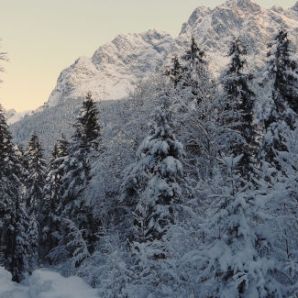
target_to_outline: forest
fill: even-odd
[[[297,297],[298,293],[298,126],[298,63],[296,51],[285,29],[281,29],[268,45],[266,64],[250,71],[245,40],[241,36],[234,39],[227,54],[229,62],[218,78],[212,76],[206,54],[194,38],[190,39],[185,53],[172,57],[171,63],[140,84],[128,102],[131,114],[143,112],[128,134],[143,134],[129,162],[121,157],[122,147],[118,148],[118,155],[108,151],[102,137],[104,130],[100,105],[89,92],[81,103],[81,108],[73,124],[71,138],[63,135],[56,142],[50,157],[45,154],[38,135],[34,133],[26,147],[15,142],[7,122],[4,110],[0,109],[0,264],[11,273],[13,281],[20,283],[37,268],[53,268],[65,276],[79,275],[91,286],[97,289],[100,297],[182,297],[221,298],[244,297],[250,298]],[[116,181],[111,180],[104,196],[100,190],[102,181],[97,173],[99,160],[109,160],[117,169],[120,163],[126,165]]]

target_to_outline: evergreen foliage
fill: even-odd
[[[224,110],[221,116],[221,122],[224,126],[223,137],[228,139],[225,150],[227,154],[235,158],[241,157],[237,164],[236,169],[240,174],[242,178],[247,181],[251,181],[255,178],[256,172],[257,155],[259,147],[258,140],[258,135],[254,121],[255,95],[249,85],[250,75],[245,73],[244,69],[246,62],[246,50],[239,38],[232,43],[229,54],[230,60],[231,58],[228,68],[222,77],[222,81],[224,92]]]
[[[74,225],[78,231],[82,231],[82,238],[86,243],[89,253],[94,252],[98,236],[98,232],[100,228],[100,221],[94,217],[91,203],[89,199],[85,197],[84,193],[91,179],[90,166],[90,159],[92,152],[92,148],[98,150],[100,134],[100,129],[97,118],[98,112],[96,105],[92,99],[90,94],[88,94],[83,104],[79,115],[74,125],[75,131],[71,141],[68,147],[68,153],[63,159],[63,163],[61,167],[63,168],[63,175],[61,181],[61,198],[60,203],[57,209],[58,217],[61,225],[65,220],[72,223],[72,229],[60,231],[62,237],[69,239],[73,238],[62,233],[73,233]],[[59,241],[64,244],[71,257],[75,257],[76,249],[68,249],[74,245],[74,243],[71,244]]]
[[[206,97],[209,98],[211,93],[211,81],[208,69],[208,64],[205,59],[206,53],[201,49],[200,49],[195,40],[193,36],[191,39],[190,48],[186,50],[185,54],[181,57],[183,64],[182,87],[183,88],[190,91],[190,100],[194,99],[199,105]]]
[[[129,168],[125,182],[126,190],[131,194],[137,194],[133,213],[134,219],[134,226],[132,238],[137,249],[139,243],[148,243],[163,239],[170,225],[174,223],[174,205],[180,200],[181,194],[181,189],[179,185],[179,181],[182,176],[182,164],[180,160],[183,155],[183,145],[175,138],[170,125],[170,115],[165,105],[161,110],[157,111],[155,119],[155,124],[149,136],[145,138],[137,153],[138,161]],[[158,258],[165,257],[166,251],[154,252],[154,257]]]
[[[281,30],[277,35],[274,40],[269,46],[270,49],[268,54],[267,66],[262,85],[263,87],[271,91],[270,98],[271,107],[269,115],[264,120],[265,134],[263,144],[262,154],[264,161],[268,163],[279,172],[285,174],[285,169],[282,165],[282,157],[290,151],[287,144],[288,138],[295,127],[297,119],[297,100],[298,96],[297,89],[298,78],[297,73],[297,63],[293,57],[290,48],[290,43],[287,31]],[[270,180],[277,175],[276,170],[271,170],[267,178]]]
[[[28,168],[28,176],[26,180],[27,191],[26,194],[26,206],[30,214],[34,214],[34,215],[39,217],[41,209],[43,202],[43,191],[45,183],[46,169],[46,163],[43,156],[43,151],[37,135],[33,134],[28,144],[28,147],[25,153],[25,156]]]
[[[176,54],[172,60],[172,66],[167,69],[165,74],[168,76],[173,84],[174,88],[177,88],[182,78],[183,74],[183,68],[181,64],[180,63],[178,56]]]
[[[22,179],[24,176],[24,170],[17,154],[17,148],[13,145],[11,136],[2,109],[0,109],[0,166],[1,212],[1,223],[0,236],[1,242],[0,251],[3,258],[3,264],[7,270],[11,271],[14,280],[19,282],[36,266],[37,258],[37,245],[38,247],[37,237],[38,233],[36,225],[35,217],[29,217],[23,202],[24,192],[24,185]]]
[[[42,237],[41,241],[42,251],[42,255],[45,256],[58,244],[59,238],[57,234],[59,230],[60,223],[58,213],[59,215],[59,207],[61,202],[62,196],[62,180],[64,173],[64,169],[63,165],[68,154],[68,148],[69,144],[63,135],[62,137],[55,145],[52,153],[52,157],[49,164],[47,176],[44,190],[44,203],[42,207]]]

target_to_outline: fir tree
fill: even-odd
[[[65,226],[64,227],[66,238],[63,239],[64,242],[68,251],[72,252],[72,260],[71,260],[74,267],[79,267],[83,261],[89,257],[90,257],[90,250],[84,236],[84,231],[80,230],[74,222],[68,219],[63,219],[61,223]]]
[[[225,186],[225,191],[221,194],[220,203],[215,199],[211,204],[211,213],[206,226],[206,237],[205,242],[202,248],[201,259],[202,264],[199,275],[199,290],[203,297],[278,297],[279,287],[270,272],[274,272],[278,266],[266,258],[270,248],[264,232],[259,228],[260,222],[264,221],[264,216],[263,212],[259,212],[255,197],[255,192],[242,192],[233,194],[234,191]]]
[[[86,242],[90,254],[94,251],[98,236],[98,232],[101,222],[94,217],[91,202],[83,195],[91,179],[90,166],[90,160],[92,148],[98,150],[100,135],[100,128],[97,117],[98,113],[96,106],[89,93],[86,99],[83,103],[80,113],[74,126],[75,132],[69,145],[68,156],[64,159],[63,166],[64,171],[61,188],[62,199],[58,208],[58,214],[63,220],[67,219],[77,226],[77,230],[82,232],[83,238]],[[69,253],[74,257],[75,250]]]
[[[10,228],[8,232],[9,237],[8,237],[11,241],[9,249],[10,249],[10,256],[7,260],[6,268],[11,272],[13,281],[20,282],[23,280],[27,273],[29,268],[29,264],[28,255],[29,246],[27,234],[29,227],[29,219],[23,207],[20,203],[19,199],[17,199],[14,212],[12,219]]]
[[[176,89],[182,78],[183,70],[183,68],[181,64],[180,63],[178,56],[174,56],[174,57],[172,60],[172,66],[167,69],[165,74],[168,76],[173,84],[174,88]]]
[[[10,237],[12,240],[10,248],[12,250],[9,252],[10,258],[7,259],[7,264],[6,268],[12,273],[12,280],[17,282],[21,282],[27,275],[32,273],[35,268],[36,270],[38,259],[38,227],[37,222],[34,215],[29,216],[26,211],[24,204],[18,201],[16,203],[15,215],[12,221],[11,231],[9,231]]]
[[[27,187],[26,200],[27,208],[30,214],[33,213],[39,217],[40,215],[41,207],[43,203],[43,191],[45,183],[46,169],[46,163],[43,157],[43,151],[40,144],[39,139],[37,135],[33,134],[28,144],[28,147],[25,154],[26,159],[28,167],[28,175],[26,183]]]
[[[1,226],[0,231],[0,252],[4,257],[3,263],[6,269],[12,273],[13,280],[19,282],[23,279],[26,274],[31,272],[35,265],[37,260],[36,256],[37,248],[37,235],[36,222],[34,217],[29,218],[23,201],[24,193],[24,185],[22,179],[24,176],[24,170],[20,161],[17,148],[13,145],[11,136],[2,110],[0,107],[0,197]]]
[[[211,83],[208,68],[208,64],[205,58],[205,52],[199,48],[193,36],[191,39],[190,47],[185,53],[182,57],[183,72],[181,82],[183,90],[184,89],[190,90],[191,94],[191,99],[195,99],[199,105],[202,100],[210,95]]]
[[[263,82],[262,84],[263,88],[270,91],[271,109],[269,114],[265,117],[264,122],[265,133],[262,151],[263,158],[279,172],[284,173],[286,169],[283,169],[280,155],[288,152],[287,138],[291,134],[291,130],[294,130],[297,117],[298,108],[297,110],[298,88],[297,63],[293,58],[290,48],[290,44],[287,31],[281,30],[277,35],[274,40],[269,46],[270,50],[269,50],[266,70]],[[269,176],[276,176],[273,170],[273,173],[269,173]]]
[[[58,209],[61,202],[62,196],[62,180],[64,173],[64,169],[63,165],[68,155],[68,148],[69,144],[67,140],[63,136],[54,146],[50,162],[44,190],[44,203],[42,209],[42,239],[41,244],[43,253],[41,254],[45,256],[58,244],[58,240],[59,228],[60,223],[58,214],[59,210]]]
[[[76,134],[79,139],[81,148],[82,146],[86,152],[89,152],[91,147],[97,150],[100,140],[100,128],[98,120],[98,115],[99,113],[95,103],[92,98],[90,91],[86,97],[82,105],[79,116],[75,125],[76,130]]]
[[[18,181],[13,181],[9,180],[11,179],[14,162],[12,138],[8,128],[2,107],[0,105],[0,188],[1,196],[0,194],[1,199],[0,204],[0,215],[1,221],[5,220],[5,219],[13,208],[13,201],[14,197],[18,194],[18,189],[19,185],[14,185],[14,183],[18,183]],[[5,227],[5,225],[2,221],[1,227]],[[13,189],[9,188],[13,185]]]
[[[139,160],[134,164],[128,168],[123,187],[127,196],[131,195],[135,196],[134,209],[134,231],[132,237],[136,248],[143,243],[148,243],[156,241],[162,241],[169,227],[174,221],[174,204],[178,202],[180,198],[181,192],[179,181],[182,175],[182,164],[180,160],[183,154],[183,148],[181,143],[177,141],[170,127],[170,116],[165,107],[157,112],[155,125],[150,135],[144,140],[139,149],[137,154]],[[164,257],[166,252],[163,250],[153,255],[157,258]]]
[[[268,59],[266,79],[273,81],[273,86],[272,95],[275,105],[274,109],[277,110],[274,112],[280,114],[286,111],[286,102],[290,108],[298,114],[298,75],[297,62],[294,58],[291,48],[290,40],[289,40],[287,31],[281,30],[277,35],[274,40],[269,46],[269,51],[267,55]],[[274,117],[279,117],[276,115],[271,115]]]
[[[21,186],[21,182],[18,175],[21,172],[14,154],[14,147],[12,142],[12,138],[8,128],[2,107],[0,105],[0,220],[1,224],[0,233],[0,246],[1,254],[3,255],[5,250],[9,253],[9,243],[10,241],[7,236],[7,229],[11,228],[10,222],[15,208],[15,199],[20,196]],[[5,254],[5,258],[9,257]]]
[[[249,86],[250,75],[245,73],[244,70],[246,63],[245,57],[247,53],[245,48],[238,38],[236,41],[232,43],[229,54],[231,60],[227,70],[224,74],[222,80],[224,92],[224,110],[221,116],[221,122],[224,127],[223,137],[225,138],[227,154],[231,155],[234,158],[241,156],[235,168],[246,181],[252,181],[256,174],[256,157],[258,150],[258,135],[254,121],[254,115],[255,95]]]

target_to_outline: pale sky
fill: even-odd
[[[165,31],[175,36],[179,33],[182,23],[187,20],[194,8],[203,5],[212,7],[225,1],[221,0],[75,0],[0,0],[0,37],[2,41],[2,51],[8,52],[9,62],[4,64],[6,71],[1,76],[4,82],[0,86],[0,103],[6,108],[14,108],[18,111],[30,110],[41,106],[47,99],[55,84],[61,70],[73,63],[78,56],[91,56],[99,46],[113,39],[118,33],[141,32],[151,29],[155,29]],[[285,7],[294,6],[295,0],[259,0],[258,3],[266,7],[277,5]]]

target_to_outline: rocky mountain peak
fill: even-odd
[[[71,98],[81,98],[91,91],[96,99],[120,99],[127,96],[133,90],[140,80],[147,77],[160,67],[172,56],[183,49],[189,42],[192,35],[209,56],[211,71],[217,74],[225,64],[227,51],[232,39],[239,36],[243,37],[250,54],[254,57],[253,61],[254,65],[261,63],[267,49],[267,44],[282,25],[288,28],[290,34],[295,34],[298,27],[298,1],[290,10],[276,9],[264,9],[253,0],[229,0],[213,9],[202,6],[195,9],[187,21],[183,25],[179,35],[175,40],[169,34],[152,29],[142,33],[120,34],[110,42],[98,48],[91,58],[81,58],[61,73],[56,86],[49,99],[49,105],[53,105]]]
[[[250,12],[256,12],[261,10],[262,9],[260,5],[256,2],[252,0],[230,0],[223,4],[234,9],[236,8],[239,9]]]
[[[50,106],[56,105],[58,102],[70,99],[83,98],[90,90],[95,100],[119,99],[128,96],[129,92],[134,90],[135,86],[140,79],[145,77],[152,73],[157,67],[161,66],[166,56],[171,50],[175,43],[174,39],[169,34],[153,30],[149,30],[142,33],[120,34],[110,42],[97,49],[91,58],[83,57],[77,60],[60,74],[55,88],[49,97],[48,104]]]

